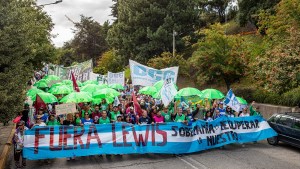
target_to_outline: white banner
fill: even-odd
[[[160,92],[161,94],[161,98],[164,105],[164,106],[168,106],[169,104],[174,98],[177,92],[177,91],[174,84],[171,79],[172,78],[169,78],[164,81],[164,84]]]
[[[107,80],[109,85],[112,84],[116,84],[114,83],[121,84],[123,87],[125,84],[124,85],[125,81],[125,73],[124,71],[122,72],[115,73],[109,72],[108,71]]]
[[[176,85],[177,79],[179,67],[172,67],[159,70],[141,64],[132,60],[129,60],[130,65],[131,77],[133,86],[134,85],[151,86],[158,81],[163,80],[165,80],[169,76]]]

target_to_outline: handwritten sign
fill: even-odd
[[[74,113],[78,110],[76,110],[76,106],[75,103],[69,103],[65,104],[57,105],[55,106],[56,110],[56,115],[58,115],[70,113]]]

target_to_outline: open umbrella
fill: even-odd
[[[152,85],[158,90],[156,91],[160,91],[164,83],[164,80],[161,80],[157,82]],[[175,88],[178,90],[178,88],[174,83]]]
[[[94,84],[88,84],[80,88],[80,91],[88,92],[92,94],[93,93],[97,90],[103,89],[98,85]]]
[[[143,87],[143,88],[139,90],[139,93],[148,95],[152,95],[151,96],[158,92],[158,90],[153,86],[145,86],[147,87]]]
[[[64,83],[66,85],[72,85],[74,83],[70,80],[63,80],[62,83]]]
[[[57,80],[61,80],[59,79],[61,78],[55,75],[46,75],[48,76],[44,76],[43,79],[45,79],[49,81]]]
[[[77,80],[76,82],[79,87],[82,87],[83,86],[82,82],[81,82]]]
[[[88,80],[84,82],[83,81],[83,86],[87,85],[88,84],[93,84],[98,85],[99,84],[97,80]]]
[[[48,92],[56,95],[59,94],[68,94],[73,92],[73,89],[66,85],[59,85],[61,86],[57,86],[51,87],[49,91]]]
[[[214,89],[206,89],[201,92],[203,93],[202,96],[203,98],[212,99],[221,99],[225,97],[223,93],[218,90]]]
[[[189,87],[185,88],[184,88],[178,91],[175,97],[175,98],[179,98],[189,96],[193,96],[202,95],[202,92],[199,90],[195,88]]]
[[[41,96],[40,97],[44,102],[44,103],[48,104],[49,103],[53,103],[58,102],[57,98],[52,94],[48,93],[43,92],[45,93],[38,93],[37,95]],[[35,97],[31,100],[35,101],[36,99],[36,97]]]
[[[74,92],[72,93],[71,93],[61,99],[60,102],[65,103],[75,103],[90,102],[92,101],[92,95],[90,93],[86,92]]]
[[[247,105],[248,104],[246,100],[240,97],[236,97],[239,103],[245,105]]]
[[[120,84],[117,83],[109,85],[109,87],[117,90],[124,90],[124,87]]]
[[[109,88],[104,88],[106,89],[101,89],[96,91],[96,92],[93,93],[93,98],[106,98],[111,97],[113,98],[120,95],[120,93],[113,89]]]
[[[93,98],[92,103],[95,104],[100,104],[102,102],[102,98]],[[106,102],[109,104],[113,102],[114,100],[115,99],[111,97],[107,97],[106,99],[105,97]]]
[[[33,85],[34,86],[36,86],[38,88],[47,88],[48,86],[49,81],[45,79],[42,79],[40,80]]]
[[[35,98],[37,93],[44,93],[44,91],[39,89],[35,87],[34,87],[30,89],[29,89],[26,94],[28,96],[32,99]]]

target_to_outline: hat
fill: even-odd
[[[22,120],[18,122],[17,125],[18,126],[26,125],[24,124],[26,123]]]
[[[223,102],[220,102],[218,103],[223,105]]]
[[[120,114],[116,116],[118,117],[116,118],[121,117],[123,116]]]
[[[134,109],[131,105],[130,109],[133,110]]]

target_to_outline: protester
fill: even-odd
[[[171,122],[172,121],[171,118],[171,113],[172,112],[168,111],[168,107],[164,107],[162,112],[161,113],[161,114],[164,118],[164,122]]]
[[[242,109],[242,113],[240,113],[239,117],[247,117],[251,115],[246,111],[248,110],[246,106],[245,108]]]
[[[124,115],[124,119],[126,120],[123,120],[127,123],[128,123],[132,124],[131,117],[128,115]]]
[[[110,122],[110,120],[108,116],[107,117],[107,112],[108,111],[104,110],[102,112],[102,117],[99,118],[99,124],[109,124]]]
[[[42,107],[38,110],[38,114],[35,116],[39,115],[44,123],[46,123],[48,119],[48,115],[45,113],[44,112],[44,108]]]
[[[225,116],[226,114],[226,109],[224,107],[223,102],[219,102],[219,105],[218,110],[221,116]]]
[[[139,119],[139,120],[138,124],[143,125],[147,124],[151,124],[151,120],[149,116],[148,115],[147,111],[145,109],[141,110],[143,111],[142,115]]]
[[[178,112],[176,116],[174,121],[177,122],[185,122],[185,115],[183,113],[183,109],[182,108],[178,108]]]
[[[46,126],[51,126],[60,125],[60,121],[59,123],[55,117],[55,115],[50,115],[46,124],[48,125]]]
[[[103,115],[102,114],[98,105],[96,105],[93,112],[92,113],[92,119],[93,119],[95,124],[99,124],[98,123],[99,118]]]
[[[120,114],[118,115],[117,116],[117,121],[116,119],[115,123],[123,123],[122,119],[122,115]]]
[[[213,121],[212,114],[212,112],[210,110],[206,112],[205,121],[209,122]]]
[[[249,107],[250,112],[250,116],[261,116],[261,113],[259,111],[259,106],[256,106],[256,108],[254,107],[255,103],[255,102],[254,100],[251,104],[250,109]]]
[[[226,116],[231,117],[235,117],[235,113],[234,112],[231,108],[232,107],[227,106],[226,109]]]
[[[113,106],[113,111],[110,112],[110,119],[112,123],[116,121],[117,120],[117,116],[121,114],[120,113],[118,110],[118,106]]]
[[[43,116],[39,115],[37,115],[35,119],[36,119],[36,123],[31,127],[40,126],[46,126],[46,125],[42,119]]]
[[[201,109],[201,105],[200,104],[196,104],[196,109],[192,111],[192,115],[194,119],[199,119],[203,120],[204,118],[204,114],[202,110]]]
[[[92,114],[92,112],[90,108],[90,105],[86,103],[87,104],[84,104],[83,110],[81,112],[81,117],[84,118],[85,118],[85,113],[88,113],[90,117]]]
[[[77,112],[76,111],[74,119],[75,123],[75,126],[82,126],[83,125],[81,121],[80,114],[81,113]]]
[[[85,117],[81,119],[82,124],[85,125],[89,125],[94,124],[94,121],[91,117],[90,119],[90,114],[87,112],[85,112],[84,116]]]
[[[156,115],[154,115],[153,120],[154,123],[164,123],[165,122],[164,115],[163,117],[160,111],[159,112],[158,111]]]
[[[216,111],[215,109],[215,114],[213,119],[215,120],[216,119],[222,116],[220,113],[221,112],[217,109]]]
[[[19,121],[17,124],[17,128],[14,135],[13,139],[14,147],[14,156],[15,164],[16,168],[19,168],[26,167],[26,160],[23,155],[24,139],[25,130],[27,130],[27,127],[25,127],[25,122],[23,121]],[[20,159],[22,156],[22,161],[20,165]]]
[[[108,108],[108,104],[105,99],[102,99],[101,104],[101,111],[105,110],[106,112]]]

